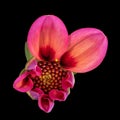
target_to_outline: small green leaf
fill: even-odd
[[[25,43],[25,55],[28,62],[32,57],[33,57],[29,51],[28,48],[26,41]]]

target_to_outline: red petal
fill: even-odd
[[[74,84],[75,84],[75,80],[74,75],[72,72],[68,72],[68,74],[66,78],[62,80],[62,87],[65,91],[66,90],[69,88],[73,88]]]
[[[49,95],[52,100],[65,101],[68,95],[65,91],[54,89],[50,91],[49,94]]]
[[[26,93],[34,100],[38,100],[39,96],[45,93],[40,89],[38,88],[35,88],[31,90]]]
[[[50,110],[52,110],[54,106],[54,102],[50,99],[48,95],[43,94],[43,95],[40,96],[38,100],[38,105],[40,108],[41,109],[45,112],[48,113],[52,111]]]
[[[21,92],[26,92],[32,89],[33,87],[33,83],[31,79],[27,77],[29,74],[28,72],[25,72],[19,76],[14,82],[13,84],[13,88]]]

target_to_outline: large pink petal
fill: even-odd
[[[96,68],[103,60],[106,54],[108,43],[107,38],[102,31],[99,30],[94,28],[82,28],[84,29],[80,29],[72,33],[69,37],[70,43],[68,51],[61,57],[61,65],[65,68],[74,72],[78,72],[82,73],[90,71]]]
[[[68,93],[64,91],[55,89],[54,89],[50,91],[49,94],[49,95],[52,100],[65,101],[68,95]]]
[[[40,59],[45,60],[50,60],[59,59],[64,52],[67,48],[68,42],[68,34],[65,26],[63,22],[57,17],[53,15],[46,15],[39,17],[32,25],[29,31],[27,41],[28,47],[31,52],[33,55],[35,57],[40,60]]]
[[[33,84],[32,80],[28,77],[27,77],[29,74],[29,72],[25,72],[19,76],[14,82],[13,84],[13,88],[21,92],[26,92],[32,89],[33,88]]]
[[[73,88],[74,84],[75,84],[75,80],[74,75],[72,72],[68,72],[67,77],[66,78],[62,80],[62,87],[65,91],[66,90],[69,88]]]
[[[48,95],[44,94],[42,95],[38,98],[38,105],[40,108],[41,109],[45,112],[47,113],[51,112],[51,111],[54,106],[54,101],[51,100]]]

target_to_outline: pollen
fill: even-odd
[[[55,89],[61,90],[62,88],[62,80],[66,78],[67,74],[67,70],[66,72],[60,65],[57,59],[56,60],[51,62],[45,61],[40,61],[38,62],[38,66],[39,66],[42,72],[41,76],[36,76],[33,78],[32,79],[34,84],[34,88],[39,88],[43,90],[45,94],[49,93],[50,90]]]

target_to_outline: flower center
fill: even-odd
[[[45,93],[48,93],[50,90],[55,89],[61,90],[62,88],[62,79],[66,79],[65,78],[67,75],[67,71],[63,70],[60,65],[59,62],[54,61],[50,62],[44,61],[40,61],[39,60],[38,65],[41,69],[42,73],[41,76],[35,76],[34,80],[33,78],[34,88],[38,88],[42,89]]]

